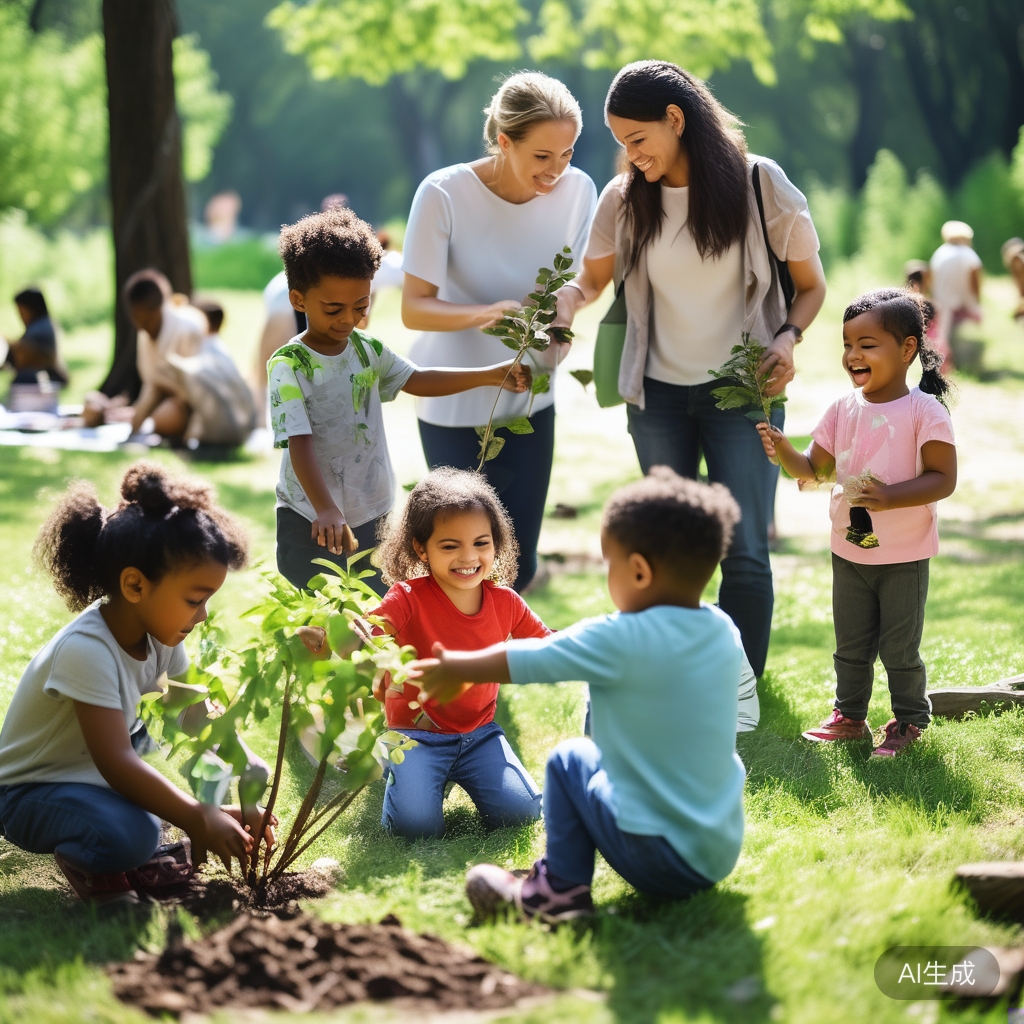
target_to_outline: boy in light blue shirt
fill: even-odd
[[[729,544],[740,510],[726,488],[683,479],[666,467],[655,467],[646,479],[615,492],[605,510],[601,534],[610,594],[619,612],[579,623],[548,638],[514,641],[470,653],[435,648],[435,658],[416,663],[424,687],[434,696],[456,695],[464,682],[498,681],[524,683],[584,680],[590,685],[593,739],[570,739],[554,749],[547,764],[544,806],[548,850],[524,879],[493,865],[476,865],[467,875],[467,895],[483,917],[507,905],[554,923],[592,912],[590,888],[596,850],[636,889],[659,897],[685,898],[727,876],[737,861],[742,841],[744,769],[735,751],[739,686],[743,654],[739,632],[725,613],[700,601],[702,593]]]

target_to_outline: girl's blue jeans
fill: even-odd
[[[443,807],[446,783],[459,784],[473,801],[488,829],[534,822],[540,816],[541,795],[534,781],[512,749],[501,727],[492,722],[468,733],[450,734],[419,730],[402,730],[419,744],[405,753],[404,762],[391,766],[383,804],[382,824],[387,831],[408,839],[442,836],[445,830]]]
[[[38,854],[59,853],[80,870],[90,874],[114,874],[137,868],[152,857],[159,843],[161,821],[109,788],[81,783],[27,783],[0,787],[0,834],[25,851]]]
[[[709,481],[725,484],[739,505],[742,515],[723,563],[718,605],[732,618],[741,634],[746,654],[757,677],[763,675],[769,643],[774,599],[772,573],[769,556],[768,531],[772,519],[779,468],[769,462],[754,423],[740,410],[719,410],[711,391],[727,382],[714,381],[694,386],[673,385],[644,377],[645,409],[627,405],[629,430],[644,474],[657,465],[666,465],[685,477],[696,479],[702,454],[706,462]],[[772,413],[771,423],[782,430],[785,411],[778,409]]]
[[[544,798],[544,818],[547,837],[546,861],[549,872],[568,883],[590,885],[593,877],[595,851],[599,851],[612,868],[639,891],[657,897],[684,899],[715,884],[695,871],[663,837],[633,834],[620,830],[613,809],[612,786],[601,764],[600,750],[590,739],[579,738],[563,742],[554,749],[547,762]]]

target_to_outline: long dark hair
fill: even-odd
[[[420,576],[429,575],[429,567],[419,558],[413,545],[413,540],[425,547],[434,530],[436,517],[479,510],[489,517],[495,554],[494,564],[489,579],[501,586],[510,586],[516,577],[519,551],[511,521],[495,490],[480,474],[443,467],[432,471],[413,488],[403,509],[390,515],[382,526],[379,545],[373,559],[381,568],[384,581],[390,585]]]
[[[241,526],[216,503],[212,487],[196,479],[171,477],[160,465],[143,461],[133,464],[125,474],[120,487],[121,501],[115,509],[105,509],[98,500],[93,486],[81,480],[72,484],[44,525],[36,542],[35,557],[51,576],[57,591],[72,611],[80,611],[99,598],[116,594],[123,568],[136,567],[150,581],[157,584],[166,574],[210,559],[235,570],[244,566],[248,547]]]
[[[670,62],[649,60],[632,63],[621,69],[610,86],[605,105],[605,123],[610,115],[648,123],[664,119],[668,105],[676,104],[683,112],[686,124],[680,142],[689,157],[689,204],[688,225],[701,259],[717,258],[744,236],[748,217],[746,145],[738,120],[718,102],[704,82]],[[633,269],[643,249],[660,235],[663,217],[660,183],[649,181],[632,165],[623,191],[627,220],[633,233],[625,271]]]
[[[932,395],[948,408],[956,393],[950,381],[941,372],[943,356],[928,344],[926,330],[934,315],[934,306],[919,293],[897,288],[882,288],[865,293],[853,301],[844,311],[843,324],[869,311],[875,313],[883,330],[892,335],[900,344],[906,337],[914,337],[917,341],[916,354],[922,365],[922,375],[919,387],[922,392]]]

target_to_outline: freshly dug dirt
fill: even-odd
[[[198,873],[193,879],[188,891],[180,900],[185,909],[200,919],[208,919],[243,910],[249,910],[258,914],[264,912],[275,913],[294,910],[296,900],[323,897],[334,888],[334,878],[325,872],[308,871],[301,873],[286,873],[275,883],[264,890],[252,891],[240,881],[223,875],[207,876]]]
[[[244,913],[227,926],[201,940],[174,941],[160,956],[137,953],[135,960],[107,967],[115,994],[151,1013],[212,1012],[220,1007],[281,1009],[296,1012],[326,1010],[366,1000],[389,1000],[396,1006],[425,1011],[496,1009],[515,1005],[519,1000],[544,994],[545,989],[518,979],[472,953],[451,946],[435,936],[412,934],[391,914],[378,924],[352,925],[329,923],[310,915],[256,917]]]

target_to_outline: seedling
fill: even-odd
[[[571,265],[571,249],[567,246],[554,256],[553,269],[541,267],[536,280],[537,289],[528,296],[532,303],[507,314],[491,327],[484,329],[484,333],[497,337],[508,347],[517,352],[511,369],[518,365],[530,350],[545,352],[551,344],[550,327],[556,315],[556,291],[577,276],[568,269]],[[480,444],[478,472],[502,450],[506,439],[496,435],[495,430],[505,426],[512,434],[533,434],[533,427],[529,419],[536,395],[550,391],[550,373],[541,373],[534,376],[529,405],[525,415],[504,423],[494,424],[494,418],[501,392],[496,397],[486,426],[477,428]],[[574,334],[566,328],[558,328],[559,340],[570,341]]]
[[[156,695],[143,704],[143,716],[153,736],[169,744],[168,758],[183,751],[189,754],[181,769],[198,800],[219,806],[226,801],[233,777],[238,779],[238,799],[247,821],[254,819],[269,786],[261,827],[257,830],[246,882],[260,901],[271,885],[343,814],[367,784],[383,775],[381,761],[401,762],[414,741],[387,729],[381,705],[372,697],[372,684],[387,672],[396,684],[405,680],[405,665],[416,656],[412,647],[400,648],[389,635],[372,636],[364,617],[380,600],[363,580],[370,573],[346,572],[329,562],[321,562],[331,570],[310,580],[311,593],[299,591],[274,573],[263,574],[271,589],[266,598],[243,615],[257,626],[258,637],[237,653],[223,646],[223,635],[210,619],[203,627],[197,655],[184,683],[172,683],[163,699]],[[317,768],[292,822],[273,848],[262,850],[266,828],[278,802],[287,743],[313,726]],[[273,769],[251,751],[242,736],[254,726],[279,713],[280,725]],[[297,634],[303,626],[322,627],[336,656],[317,660]]]
[[[723,410],[754,407],[744,415],[756,422],[770,421],[772,411],[782,406],[786,400],[784,395],[769,395],[766,390],[771,381],[771,374],[758,372],[768,350],[747,332],[743,332],[741,344],[732,347],[730,358],[717,370],[708,371],[714,378],[732,380],[731,384],[714,389],[711,393],[717,400],[716,407]],[[772,457],[771,462],[778,466],[778,460]]]

